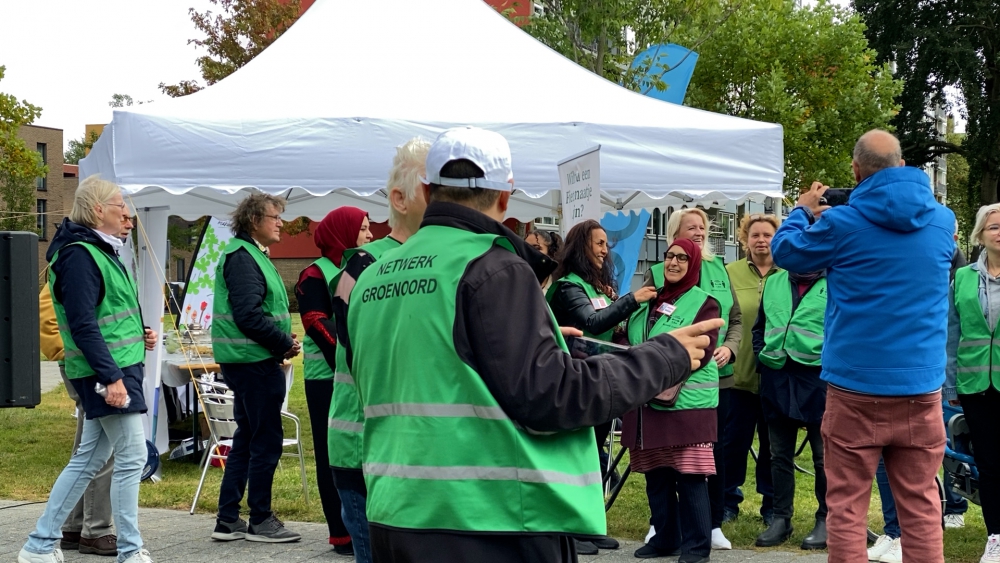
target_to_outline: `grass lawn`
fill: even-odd
[[[36,409],[0,409],[0,499],[45,501],[52,485],[69,458],[74,433],[73,404],[62,385],[43,396],[42,402]],[[284,520],[324,522],[316,484],[311,431],[304,392],[301,357],[295,359],[296,377],[289,399],[289,410],[301,419],[310,496],[308,505],[303,499],[297,461],[293,458],[284,458],[275,478],[273,508]],[[188,510],[200,475],[198,464],[181,461],[169,461],[164,457],[161,463],[163,480],[157,483],[144,482],[139,490],[141,506]],[[632,474],[608,516],[609,534],[617,538],[641,541],[647,534],[649,513],[642,474]],[[985,547],[986,532],[980,507],[972,505],[965,516],[966,528],[945,531],[945,553],[947,562],[976,563]],[[736,548],[765,550],[752,547],[756,536],[765,528],[759,516],[760,496],[756,494],[752,468],[743,489],[746,499],[742,504],[740,518],[723,526],[724,532]],[[790,541],[779,549],[796,549],[802,539],[812,528],[816,502],[813,496],[813,477],[797,474],[795,532]],[[198,512],[213,513],[216,509],[222,470],[211,468],[198,504]],[[873,486],[873,498],[868,519],[874,530],[881,531],[882,523],[877,491]],[[807,447],[797,464],[811,471],[811,453]],[[294,315],[293,331],[303,335],[298,316]],[[291,423],[286,423],[286,437],[293,431]]]

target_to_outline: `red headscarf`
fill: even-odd
[[[702,251],[697,243],[689,239],[675,239],[668,249],[668,253],[672,247],[680,247],[689,257],[687,264],[688,268],[687,272],[678,282],[672,283],[665,279],[664,287],[656,299],[654,311],[660,304],[673,301],[699,283],[702,258]],[[656,267],[664,267],[660,265]]]
[[[367,213],[359,208],[348,206],[344,206],[336,209],[327,214],[317,227],[313,233],[314,241],[324,256],[334,262],[337,266],[341,266],[342,255],[346,249],[357,247],[357,242],[363,221],[367,217]]]

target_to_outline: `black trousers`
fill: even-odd
[[[577,563],[578,559],[573,540],[569,536],[553,535],[481,534],[438,531],[412,530],[384,527],[373,523],[370,527],[373,561],[380,563],[449,563],[458,562],[491,563]],[[433,498],[424,500],[433,502]]]
[[[979,487],[982,510],[988,534],[1000,534],[1000,392],[991,386],[984,394],[958,395],[970,430],[975,462],[979,473]]]
[[[649,544],[658,549],[670,552],[680,548],[682,555],[688,554],[706,557],[711,553],[711,514],[706,476],[702,474],[682,474],[671,468],[660,468],[646,473],[646,488],[651,514],[651,522],[656,532]]]
[[[826,493],[827,489],[827,481],[825,476],[823,443],[820,431],[821,423],[807,424],[785,417],[769,419],[768,424],[770,443],[771,467],[774,490],[774,518],[791,519],[794,513],[795,478],[794,458],[797,446],[798,429],[805,426],[812,454],[815,482],[814,492],[819,505],[815,515],[816,520],[825,520],[827,515]]]
[[[307,405],[309,413],[315,455],[317,483],[325,517],[331,538],[344,538],[349,536],[341,515],[341,502],[330,468],[327,436],[329,415],[333,390],[333,380],[304,380]]]
[[[234,416],[237,426],[231,450],[228,455],[220,491],[218,517],[225,522],[235,522],[239,517],[239,506],[245,490],[252,524],[259,524],[271,516],[271,502],[274,473],[282,452],[283,432],[280,411],[286,392],[285,375],[278,361],[271,359],[258,362],[243,364],[220,364],[225,382],[233,392],[235,397]]]
[[[729,412],[725,428],[725,465],[726,469],[725,502],[726,508],[737,513],[744,496],[740,491],[746,480],[748,457],[755,433],[758,437],[760,450],[763,454],[758,456],[755,468],[756,486],[757,492],[762,495],[761,516],[765,515],[772,511],[773,493],[769,453],[770,449],[767,421],[764,417],[760,396],[748,391],[731,389]]]
[[[716,475],[709,475],[707,481],[708,491],[711,509],[711,528],[721,528],[725,510],[726,460],[724,441],[724,431],[730,407],[731,389],[719,389],[719,403],[717,409],[717,438],[713,445],[713,453],[716,471]]]

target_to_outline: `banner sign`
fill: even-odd
[[[623,212],[614,213],[610,212],[606,213],[600,221],[602,228],[606,231],[610,248],[609,259],[613,260],[615,276],[618,284],[619,294],[624,294],[631,291],[631,281],[636,269],[650,219],[650,213],[643,209],[638,212],[630,211],[627,215]]]
[[[662,44],[652,46],[636,56],[631,66],[633,70],[643,72],[639,92],[647,96],[674,104],[682,105],[698,59],[698,54],[682,46],[674,44]],[[657,86],[664,86],[661,91]]]
[[[178,326],[196,324],[205,329],[210,328],[213,303],[216,268],[226,246],[233,236],[229,220],[211,217],[205,228],[196,250],[195,255],[185,288],[183,303],[177,322]]]
[[[561,226],[564,237],[573,226],[588,219],[598,221],[601,216],[600,181],[600,145],[558,163],[562,211]]]

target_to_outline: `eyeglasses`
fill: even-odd
[[[1000,232],[1000,225],[993,224],[993,225],[986,226],[984,230],[991,233],[995,233]]]
[[[106,205],[117,207],[118,207],[124,211],[126,209],[126,205],[124,202],[120,204],[116,204],[112,203],[108,202],[110,203],[106,203]]]
[[[122,223],[131,223],[132,221],[132,217],[127,215],[124,215],[122,219]]]
[[[680,263],[686,263],[690,260],[690,256],[686,254],[677,254],[670,252],[666,252],[664,255],[664,259],[665,263],[668,263],[675,259]]]
[[[281,216],[279,215],[264,215],[265,218],[268,218],[273,220],[277,222],[281,222]]]

